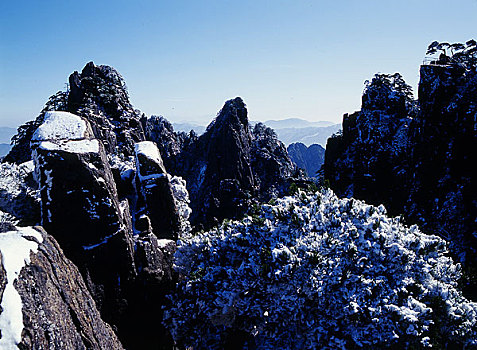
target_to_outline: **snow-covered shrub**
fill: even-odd
[[[6,232],[14,230],[16,224],[17,226],[18,221],[15,217],[8,213],[6,213],[0,210],[0,233],[2,232]]]
[[[188,233],[191,229],[189,218],[192,212],[191,208],[189,206],[190,203],[189,194],[186,187],[186,181],[182,177],[176,176],[172,176],[170,179],[171,186],[174,198],[178,211],[180,219],[181,228],[180,230],[182,234]]]
[[[10,163],[0,163],[0,208],[3,212],[8,213],[28,224],[36,224],[39,220],[39,191],[35,188],[36,184],[33,178],[34,166],[32,160],[19,165]]]
[[[353,199],[338,199],[329,189],[312,195],[299,192],[296,196],[278,199],[274,205],[262,205],[260,215],[228,223],[209,232],[185,236],[179,241],[176,256],[176,268],[183,277],[176,291],[170,296],[171,304],[166,311],[164,321],[178,344],[200,348],[226,348],[232,343],[237,346],[265,349],[362,348],[402,347],[457,346],[476,343],[477,304],[467,301],[458,289],[457,282],[460,276],[460,266],[446,255],[446,243],[436,236],[424,235],[415,225],[409,228],[401,224],[398,218],[387,218],[384,206],[374,207]]]

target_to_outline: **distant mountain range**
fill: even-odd
[[[293,143],[302,143],[307,146],[314,144],[318,144],[324,147],[326,146],[326,142],[329,137],[341,129],[341,124],[337,124],[327,121],[321,121],[313,122],[298,118],[289,118],[281,120],[268,120],[262,123],[275,130],[279,139],[287,146]],[[182,131],[187,133],[191,130],[193,130],[199,135],[205,132],[206,127],[192,122],[183,122],[179,123],[173,123],[174,130],[179,132]],[[252,127],[260,121],[250,121]]]
[[[8,153],[10,149],[10,142],[13,135],[16,134],[16,128],[6,127],[0,127],[0,157],[2,157]]]
[[[193,130],[199,135],[200,135],[205,132],[206,126],[197,124],[198,123],[187,122],[183,122],[179,123],[172,123],[175,132],[184,132],[188,133],[192,130]]]

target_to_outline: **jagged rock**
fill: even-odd
[[[474,49],[473,59],[468,62],[425,65],[421,67],[418,100],[419,110],[412,107],[413,102],[406,98],[406,90],[389,84],[371,84],[372,94],[364,93],[362,111],[343,117],[343,134],[328,139],[325,160],[325,176],[330,182],[332,188],[340,195],[359,198],[375,204],[384,203],[391,215],[403,215],[409,223],[417,223],[426,233],[439,235],[449,241],[451,250],[466,267],[470,276],[476,272],[477,230],[477,204],[475,197],[477,186],[473,165],[477,160],[474,150],[477,139],[475,120],[477,113],[477,72]],[[475,298],[475,280],[474,287],[469,287],[471,297]]]
[[[292,161],[300,168],[305,170],[307,176],[312,177],[317,177],[317,174],[324,162],[325,150],[321,145],[315,144],[308,147],[302,143],[294,143],[287,146],[287,151]]]
[[[35,130],[43,123],[46,111],[67,111],[81,116],[90,122],[95,138],[102,141],[108,153],[115,153],[128,156],[134,156],[134,143],[145,139],[141,121],[142,113],[134,109],[130,102],[125,83],[122,77],[114,68],[104,65],[95,66],[93,62],[89,62],[80,73],[76,71],[69,76],[69,91],[65,92],[60,91],[51,97],[40,114],[34,121],[30,121],[19,127],[17,135],[13,137],[14,145],[3,161],[20,164],[30,160],[31,156],[30,141]]]
[[[1,333],[0,348],[5,349],[19,348],[26,349],[118,349],[123,348],[110,326],[103,321],[79,271],[64,255],[57,242],[40,227],[32,228],[26,227],[12,231],[0,233],[0,295],[2,299],[0,318]]]
[[[250,207],[252,196],[264,200],[278,194],[282,194],[288,189],[290,177],[294,175],[296,169],[289,158],[283,145],[272,130],[263,126],[256,127],[253,133],[249,128],[247,109],[240,97],[226,102],[214,121],[208,126],[205,133],[199,137],[194,133],[187,135],[173,133],[173,127],[162,118],[150,118],[145,130],[156,130],[155,134],[147,131],[147,136],[157,143],[160,150],[164,149],[168,170],[171,174],[180,176],[186,180],[192,210],[191,223],[197,226],[208,226],[216,224],[225,218],[240,217]]]
[[[132,108],[123,78],[113,67],[103,65],[97,66],[90,62],[83,69],[81,73],[75,71],[69,78],[70,91],[68,97],[67,107],[69,112],[77,113],[90,121],[96,138],[102,141],[106,149],[110,153],[118,152],[129,155],[134,155],[134,142],[144,141],[144,132],[140,121],[141,113]]]
[[[154,143],[150,141],[146,141],[135,144],[136,160],[136,165],[137,169],[136,174],[138,192],[137,214],[139,218],[144,215],[147,215],[153,233],[160,238],[177,239],[180,228],[180,220],[170,182],[169,177],[163,164],[161,156],[158,149]]]
[[[252,160],[251,165],[257,182],[260,189],[258,193],[260,200],[267,201],[272,197],[277,196],[281,196],[287,193],[290,183],[289,179],[297,175],[297,169],[290,158],[283,143],[279,141],[275,132],[270,128],[261,123],[255,125],[252,136],[253,136],[252,149],[251,148]]]
[[[67,254],[77,265],[82,273],[100,311],[111,324],[120,324],[122,311],[127,305],[124,287],[135,278],[132,232],[128,209],[120,204],[104,147],[99,140],[86,138],[91,136],[89,123],[80,117],[69,113],[52,113],[46,113],[44,122],[33,135],[32,144],[37,175],[41,190],[42,222],[45,229],[57,239]]]
[[[407,196],[405,186],[407,173],[403,170],[406,166],[407,162],[409,135],[409,125],[416,112],[415,104],[408,94],[410,87],[405,84],[399,75],[388,76],[379,74],[367,85],[363,98],[361,111],[343,117],[343,131],[328,139],[325,155],[324,175],[338,195],[363,199],[372,204],[378,205],[383,203],[383,198],[388,198],[385,202],[388,211],[394,215],[402,214],[402,208]]]

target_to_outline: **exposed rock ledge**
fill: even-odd
[[[65,257],[57,242],[40,227],[12,228],[7,232],[0,233],[0,295],[1,299],[0,320],[1,337],[0,349],[13,349],[17,347],[21,349],[124,349],[111,328],[102,319],[77,267]]]

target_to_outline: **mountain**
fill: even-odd
[[[167,302],[166,296],[174,287],[178,277],[173,268],[173,258],[177,239],[186,232],[215,225],[223,220],[242,216],[258,200],[267,200],[279,193],[287,193],[291,183],[307,179],[293,177],[298,174],[285,149],[272,130],[260,124],[250,131],[246,106],[240,98],[228,101],[204,134],[174,132],[172,125],[162,117],[147,117],[131,106],[122,76],[110,66],[97,66],[90,62],[79,72],[73,72],[69,78],[70,90],[53,95],[37,118],[20,127],[14,146],[1,165],[0,206],[3,221],[25,225],[40,224],[59,243],[65,254],[76,266],[103,320],[111,325],[124,347],[132,349],[173,347],[171,335],[160,322],[149,322],[153,319],[162,320],[163,307]]]
[[[0,127],[0,143],[3,144],[10,144],[11,138],[15,135],[17,131],[15,128],[7,127]]]
[[[299,128],[320,127],[325,127],[333,125],[334,123],[327,121],[321,121],[313,122],[306,120],[298,118],[286,118],[288,119],[276,120],[268,120],[262,123],[275,130],[279,129],[292,128]]]
[[[4,143],[0,143],[0,157],[2,157],[9,153],[10,149],[11,149],[11,145],[9,144]]]
[[[470,41],[444,62],[435,61],[431,64],[421,66],[418,100],[413,101],[410,88],[399,75],[376,75],[367,86],[362,99],[361,111],[343,117],[343,134],[328,139],[324,164],[325,176],[338,195],[359,198],[375,204],[384,203],[392,215],[403,215],[409,223],[419,224],[423,231],[432,234],[437,234],[447,240],[455,257],[464,264],[470,280],[474,279],[474,286],[469,285],[468,290],[475,296],[475,289],[477,265],[477,229],[476,225],[477,205],[475,198],[477,187],[475,172],[472,165],[477,161],[474,146],[477,142],[474,116],[477,112],[477,70],[475,42]]]
[[[317,127],[295,128],[293,127],[289,128],[275,129],[279,139],[286,145],[289,145],[293,143],[302,143],[308,146],[314,144],[318,144],[322,146],[325,146],[328,138],[339,131],[341,128],[341,124],[336,124],[329,126]]]
[[[287,151],[292,161],[300,168],[305,170],[307,176],[312,177],[316,177],[318,172],[323,164],[324,163],[325,149],[321,146],[317,144],[314,144],[308,147],[301,143],[294,143],[287,146]]]
[[[241,98],[236,98],[226,102],[217,116],[209,125],[204,134],[198,136],[193,132],[189,134],[175,132],[173,126],[163,117],[152,116],[145,121],[146,138],[155,142],[158,146],[166,167],[170,173],[185,179],[190,197],[192,212],[190,220],[192,225],[201,225],[208,227],[225,219],[239,217],[245,213],[252,203],[252,199],[269,200],[273,195],[286,193],[293,177],[297,175],[296,170],[288,155],[284,146],[277,138],[273,130],[258,122],[252,130],[249,124],[247,108]]]
[[[175,122],[177,123],[172,123],[173,128],[178,132],[182,132],[189,133],[193,129],[195,133],[199,135],[203,134],[205,132],[206,128],[205,126],[194,123],[190,123],[186,122],[182,123],[179,123]]]
[[[269,120],[262,123],[271,128],[276,132],[278,139],[288,146],[289,144],[298,142],[303,143],[307,146],[314,144],[319,144],[325,147],[327,138],[341,129],[341,124],[334,124],[331,122],[325,121],[311,122],[303,119],[295,118],[287,118],[289,119],[277,120]],[[171,123],[176,132],[183,132],[188,133],[192,130],[199,135],[203,134],[207,130],[205,126],[200,125],[193,123]],[[251,127],[252,127],[261,122],[250,120]]]
[[[472,260],[475,256],[475,179],[473,175],[477,72],[474,42],[453,49],[466,55],[422,67],[418,106],[401,76],[379,74],[366,85],[361,111],[344,117],[343,130],[326,141],[323,189],[295,165],[274,130],[259,122],[252,127],[245,102],[239,97],[227,100],[203,134],[175,131],[171,123],[161,116],[147,116],[132,106],[124,80],[113,67],[91,63],[69,76],[69,90],[52,95],[36,119],[20,126],[12,149],[0,165],[0,308],[1,348],[159,349],[206,348],[423,348],[470,348],[477,343],[477,308]],[[304,144],[291,147],[306,164],[308,149]]]

